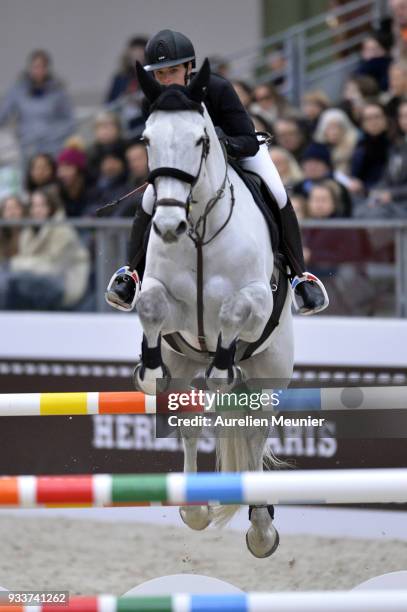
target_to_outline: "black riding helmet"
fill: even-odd
[[[146,61],[145,70],[151,71],[173,66],[192,61],[192,67],[195,68],[195,51],[190,39],[181,33],[173,30],[166,29],[159,32],[150,39],[147,44],[145,50],[145,55]]]

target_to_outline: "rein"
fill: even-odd
[[[155,190],[154,179],[160,176],[172,177],[190,184],[190,189],[186,204],[176,203],[172,200],[163,200],[156,202],[156,206],[177,206],[185,209],[187,221],[189,226],[187,234],[194,244],[197,251],[197,322],[199,344],[202,351],[208,352],[204,327],[203,271],[203,247],[211,243],[223,230],[229,222],[233,213],[235,201],[234,188],[228,176],[227,154],[224,145],[221,143],[225,164],[225,174],[221,185],[212,198],[207,202],[203,213],[194,225],[190,215],[190,205],[198,202],[192,198],[192,191],[199,179],[203,164],[209,153],[209,138],[205,129],[205,135],[202,139],[202,150],[199,168],[196,177],[177,168],[165,167],[157,168],[151,172],[148,178],[148,182],[153,184]],[[229,213],[225,221],[221,226],[211,237],[206,239],[207,221],[209,215],[219,200],[223,198],[228,181],[231,199]]]

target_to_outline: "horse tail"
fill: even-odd
[[[243,436],[239,427],[230,428],[226,436],[218,438],[216,442],[216,471],[230,472],[259,471],[259,458],[254,456],[252,447],[250,448],[250,436]],[[218,527],[223,527],[230,521],[239,509],[239,505],[214,506],[213,524]],[[281,460],[276,457],[267,441],[268,428],[264,434],[262,459],[263,465],[266,469],[276,469],[287,466],[286,462]]]

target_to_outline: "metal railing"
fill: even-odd
[[[380,20],[387,12],[387,3],[383,0],[355,0],[330,11],[316,16],[281,32],[265,38],[257,45],[229,55],[224,58],[230,65],[233,73],[252,82],[261,83],[282,81],[280,88],[281,92],[288,97],[293,104],[299,104],[302,96],[308,89],[318,87],[336,89],[335,94],[339,92],[341,84],[341,76],[348,73],[355,68],[360,58],[358,51],[368,29],[379,24]],[[281,55],[285,64],[280,70],[275,71],[269,66],[270,59],[269,54],[274,51]],[[334,74],[334,81],[328,82]]]
[[[113,272],[126,261],[127,248],[132,220],[119,218],[103,219],[81,218],[58,222],[69,223],[81,233],[91,232],[92,236],[94,287],[96,298],[96,311],[105,312],[110,310],[104,300],[104,293],[108,282]],[[331,220],[305,220],[301,222],[301,227],[305,229],[312,229],[331,230],[335,229],[356,230],[390,230],[394,232],[395,260],[394,265],[390,264],[390,268],[395,287],[395,316],[407,318],[407,220],[339,219]],[[0,219],[0,230],[7,226],[28,226],[39,225],[31,220],[13,221],[5,221]]]

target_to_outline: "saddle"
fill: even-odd
[[[278,205],[274,197],[260,176],[254,173],[246,171],[234,160],[228,158],[228,162],[246,185],[258,207],[261,211],[266,222],[269,232],[274,254],[274,268],[270,283],[272,288],[274,300],[272,313],[262,332],[261,336],[254,342],[250,343],[238,340],[236,350],[236,361],[243,361],[251,357],[254,353],[268,338],[278,325],[287,294],[288,286],[287,264],[286,259],[279,249],[281,231]],[[213,357],[214,353],[206,353],[197,349],[189,344],[179,332],[163,335],[163,338],[174,351],[200,362],[206,362],[208,358]]]

